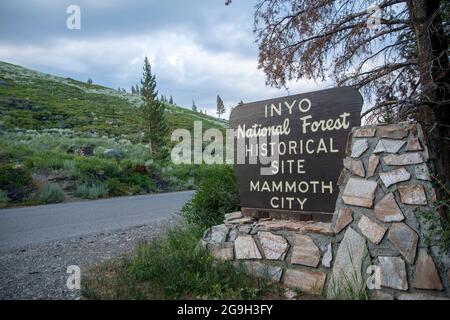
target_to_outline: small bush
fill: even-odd
[[[108,194],[108,189],[106,185],[107,184],[101,183],[84,183],[79,185],[78,185],[74,193],[74,196],[85,199],[89,199],[93,200],[106,197]]]
[[[135,186],[139,188],[139,189],[148,193],[149,192],[154,192],[156,189],[156,183],[147,176],[138,174],[130,174],[128,175],[122,176],[120,179],[121,182],[131,186]]]
[[[112,196],[122,196],[132,194],[127,184],[123,183],[117,178],[112,178],[114,179],[108,179],[106,182],[109,191],[109,195]]]
[[[22,166],[18,165],[8,164],[0,164],[0,189],[4,190],[9,198],[13,201],[21,201],[25,198],[31,193],[33,189],[32,182],[32,178],[28,170]]]
[[[109,178],[114,177],[118,174],[118,167],[116,163],[112,160],[101,159],[96,157],[75,157],[75,163],[78,169],[80,170],[81,174],[87,178],[96,178],[100,176],[104,176]]]
[[[65,198],[65,194],[64,192],[59,185],[55,184],[46,184],[43,189],[36,193],[31,196],[27,201],[30,204],[46,204],[63,202]]]
[[[232,261],[217,261],[205,250],[198,246],[202,231],[201,227],[190,225],[183,225],[174,228],[165,235],[148,243],[144,243],[138,246],[131,258],[113,261],[112,263],[100,265],[83,278],[83,295],[92,299],[230,299],[259,299],[269,294],[273,297],[280,297],[277,285],[264,280],[254,278],[247,275],[242,267],[234,265]]]
[[[205,177],[200,184],[197,191],[194,196],[182,209],[183,216],[190,222],[206,227],[221,223],[224,218],[224,214],[238,209],[239,201],[239,197],[233,167],[224,165],[218,165],[216,166],[211,166],[206,173]]]
[[[6,207],[9,200],[9,199],[6,192],[2,190],[0,190],[0,208],[2,208]]]

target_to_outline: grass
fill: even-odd
[[[26,203],[33,205],[43,204],[58,203],[63,202],[65,198],[65,194],[59,185],[55,184],[47,184],[40,190],[32,195],[30,198],[26,199]]]
[[[89,299],[248,299],[277,298],[281,297],[280,289],[277,285],[262,279],[252,277],[246,274],[243,266],[234,264],[230,261],[217,261],[204,249],[198,245],[204,228],[190,224],[182,224],[169,230],[166,234],[149,242],[138,245],[131,256],[103,263],[94,267],[82,282],[82,295]]]
[[[100,183],[98,182],[96,183],[84,183],[77,186],[75,191],[74,194],[75,196],[80,198],[93,200],[106,197],[108,194],[108,188],[104,183]]]

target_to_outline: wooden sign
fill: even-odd
[[[230,115],[231,128],[235,129],[235,166],[242,210],[244,214],[262,217],[268,216],[308,220],[330,221],[335,208],[335,203],[339,192],[337,182],[340,173],[343,167],[342,161],[345,156],[345,150],[347,139],[352,127],[360,126],[360,116],[363,100],[358,91],[349,87],[342,87],[244,104],[236,107]]]

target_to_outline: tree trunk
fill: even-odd
[[[440,0],[407,0],[413,30],[416,37],[419,70],[420,74],[422,110],[418,116],[425,124],[433,150],[437,158],[437,172],[443,181],[448,184],[450,173],[450,160],[449,139],[450,117],[449,113],[450,89],[450,78],[448,57],[447,50],[448,48],[447,37],[442,25],[442,18],[439,10],[440,4]]]

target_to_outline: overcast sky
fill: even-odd
[[[41,71],[85,81],[90,77],[95,83],[114,88],[123,87],[130,91],[131,85],[138,83],[141,76],[144,56],[149,56],[156,78],[159,92],[173,97],[178,105],[190,108],[194,99],[199,108],[215,116],[215,103],[217,93],[223,98],[226,107],[234,106],[241,100],[248,102],[286,95],[286,91],[265,86],[265,76],[257,67],[258,53],[253,28],[254,0],[234,0],[230,6],[224,6],[224,0],[130,0],[126,1],[112,0],[32,0],[0,0],[0,60],[20,65]],[[66,10],[71,3],[81,8],[81,30],[69,30],[66,26],[67,15]],[[304,81],[290,84],[290,94],[323,89],[327,84]]]

